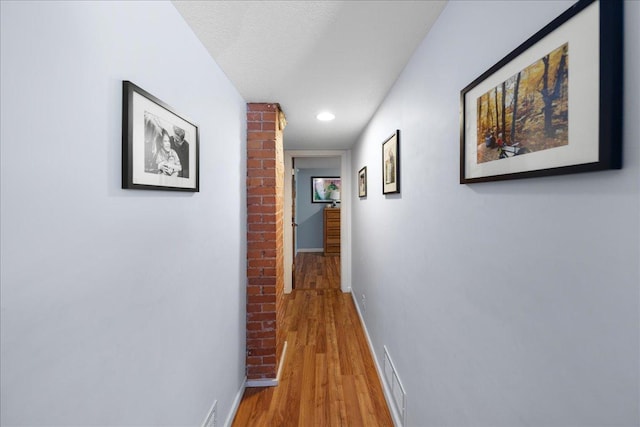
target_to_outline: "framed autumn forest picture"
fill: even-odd
[[[622,108],[622,35],[623,6],[620,0],[597,1],[593,0],[581,0],[554,20],[461,91],[460,183],[470,183],[542,176],[621,168]]]

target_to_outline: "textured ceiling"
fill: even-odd
[[[286,114],[288,123],[284,133],[285,149],[343,149],[351,147],[444,7],[446,1],[192,1],[173,0],[174,4],[206,48],[247,102],[278,102]],[[314,117],[323,110],[331,110],[337,116],[333,122],[320,122]]]

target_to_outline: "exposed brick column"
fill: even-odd
[[[284,342],[284,334],[277,330],[282,327],[284,301],[283,248],[284,170],[282,131],[286,122],[278,104],[248,103],[247,108],[247,275],[247,376],[248,380],[272,379],[276,378],[279,360]]]

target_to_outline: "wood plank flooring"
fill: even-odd
[[[301,252],[296,255],[295,262],[295,289],[340,289],[340,256],[329,256],[325,257],[321,252]]]
[[[322,254],[314,254],[318,256],[308,258],[315,267],[297,264],[304,274],[314,276],[313,280],[304,279],[299,283],[316,288],[298,288],[285,297],[287,306],[285,319],[286,337],[288,347],[279,385],[275,387],[246,389],[232,425],[236,427],[255,426],[393,426],[371,354],[351,296],[340,291],[338,270],[337,289],[327,277],[335,274],[314,270],[327,261],[339,265],[339,257],[329,257],[323,262],[317,259]]]

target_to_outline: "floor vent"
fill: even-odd
[[[403,427],[405,425],[406,415],[406,393],[398,375],[394,364],[389,354],[389,352],[386,346],[384,346],[384,371],[385,379],[390,390],[396,410],[400,417],[402,425]]]
[[[203,427],[217,427],[217,399],[213,404],[203,424]]]

